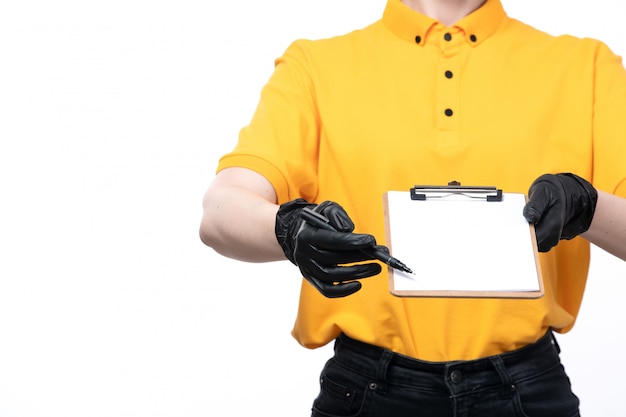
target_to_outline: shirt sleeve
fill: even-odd
[[[596,56],[593,116],[593,182],[595,187],[602,190],[626,198],[626,71],[623,66],[621,57],[615,55],[604,43],[599,43]]]
[[[315,102],[315,92],[304,47],[308,41],[296,41],[290,45],[282,56],[276,60],[274,72],[262,90],[259,102],[250,123],[240,131],[238,142],[233,151],[223,156],[220,160],[217,170],[235,166],[249,168],[263,175],[274,186],[279,204],[300,197],[313,201],[317,193],[316,158],[318,152],[319,122]]]

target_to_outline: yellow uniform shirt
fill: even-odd
[[[373,234],[381,244],[384,240],[382,193],[391,190],[408,190],[416,184],[444,184],[455,179],[466,185],[495,185],[507,192],[526,192],[534,179],[544,173],[572,172],[590,180],[598,189],[626,196],[626,75],[620,59],[599,41],[568,36],[554,37],[507,17],[499,0],[488,0],[481,8],[449,28],[404,6],[400,0],[388,0],[382,19],[365,28],[329,39],[295,41],[276,62],[275,72],[262,91],[260,103],[249,125],[242,129],[237,147],[221,159],[218,169],[240,165],[261,173],[274,185],[280,204],[299,197],[316,202],[333,199],[344,207],[356,225],[356,232]],[[389,293],[386,267],[381,275],[363,280],[363,289],[347,298],[326,299],[304,280],[293,335],[302,345],[313,348],[326,344],[342,332],[353,338],[417,358],[434,361],[471,359],[512,350],[537,340],[550,327],[563,332],[572,328],[582,299],[589,262],[589,243],[578,237],[541,256],[546,295],[538,300],[396,298]],[[466,279],[470,280],[475,272],[468,270]]]

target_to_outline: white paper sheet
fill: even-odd
[[[415,275],[393,270],[390,285],[395,295],[413,295],[404,293],[414,291],[495,292],[494,297],[507,296],[498,292],[536,292],[542,290],[540,272],[537,263],[535,237],[522,214],[526,196],[515,193],[503,193],[502,201],[488,202],[483,199],[472,199],[462,195],[456,195],[423,201],[411,200],[409,192],[391,191],[387,193],[387,243],[393,255],[414,271]]]

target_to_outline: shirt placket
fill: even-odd
[[[437,83],[437,95],[435,112],[436,116],[436,141],[439,146],[452,146],[460,144],[461,113],[461,79],[460,75],[463,49],[465,41],[461,30],[457,28],[447,28],[439,27],[434,34],[439,48],[439,58],[436,71]]]

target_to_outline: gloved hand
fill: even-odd
[[[558,244],[560,239],[571,239],[588,230],[594,215],[597,199],[597,192],[591,184],[582,178],[570,173],[563,173],[559,174],[545,174],[536,179],[529,188],[529,199],[523,211],[524,217],[531,223],[535,223],[535,229],[539,252],[546,252]]]
[[[354,224],[342,207],[334,202],[326,201],[318,205],[310,203],[303,199],[297,199],[281,205],[276,216],[275,231],[277,239],[287,258],[299,268],[303,275],[320,293],[329,298],[343,297],[353,294],[361,288],[361,283],[355,280],[380,274],[382,268],[377,262],[346,266],[339,266],[348,263],[365,261],[375,259],[361,250],[376,247],[375,237],[368,234],[353,234]],[[310,225],[301,218],[300,213],[306,206],[327,217],[336,231],[321,229]],[[386,247],[381,247],[388,251]]]

